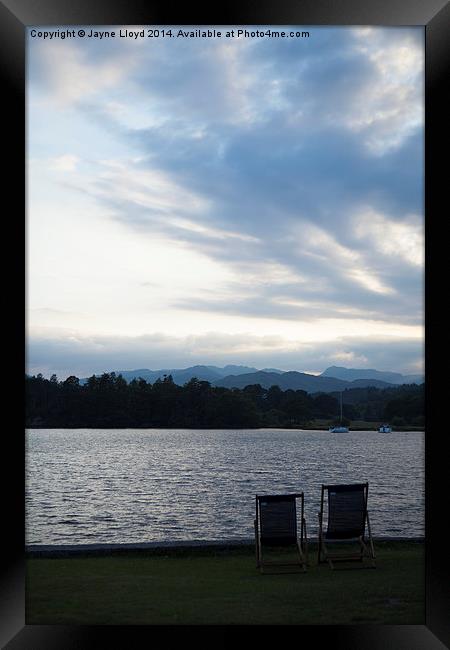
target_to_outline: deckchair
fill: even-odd
[[[334,562],[347,562],[358,561],[362,563],[361,567],[366,566],[363,562],[365,557],[370,558],[370,567],[375,567],[375,555],[370,527],[369,515],[367,510],[368,488],[368,483],[344,485],[322,485],[321,502],[320,512],[318,513],[319,519],[318,564],[328,562],[329,566],[334,570]],[[352,553],[329,553],[328,544],[336,544],[356,541],[360,548]],[[327,503],[327,528],[324,532],[324,510]],[[368,534],[368,546],[365,535],[366,521]]]
[[[256,563],[262,574],[269,568],[272,573],[279,567],[283,567],[283,572],[289,572],[289,567],[306,571],[307,557],[307,541],[306,524],[304,516],[304,497],[303,492],[298,494],[272,495],[256,495],[256,517],[254,523],[255,529]],[[280,549],[284,547],[295,547],[295,553],[296,561],[273,560],[274,553],[270,552],[266,555],[267,549]],[[296,499],[300,499],[300,539],[298,536],[297,511]]]

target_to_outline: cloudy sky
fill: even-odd
[[[201,363],[220,365],[234,363],[319,373],[330,364],[414,373],[423,371],[424,123],[424,28],[301,27],[310,31],[310,38],[289,39],[249,38],[39,39],[28,36],[27,125],[27,372],[81,376],[118,369],[180,367]]]

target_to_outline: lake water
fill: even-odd
[[[304,492],[308,537],[317,537],[321,483],[370,482],[368,507],[373,536],[419,537],[424,535],[424,434],[420,432],[396,432],[388,434],[367,431],[336,434],[320,431],[266,429],[262,430],[99,430],[91,429],[75,430],[37,429],[26,432],[26,544],[139,543],[155,541],[251,539],[254,533],[255,494]]]

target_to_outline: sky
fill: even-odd
[[[422,27],[304,27],[310,38],[44,38],[32,37],[28,27],[27,54],[27,168],[26,286],[27,373],[82,377],[115,370],[237,364],[319,373],[331,365],[413,373],[424,372],[424,31]],[[117,32],[119,27],[94,27]]]

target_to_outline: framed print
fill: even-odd
[[[2,593],[2,644],[7,648],[95,647],[149,640],[155,627],[171,638],[219,632],[231,640],[245,628],[251,634],[277,635],[283,627],[298,626],[314,640],[344,648],[443,648],[450,643],[444,536],[440,528],[445,507],[445,455],[441,453],[443,382],[435,373],[442,305],[435,303],[446,239],[440,231],[445,168],[439,162],[448,110],[443,98],[448,50],[449,8],[445,2],[300,2],[203,8],[137,2],[79,3],[7,0],[0,5],[1,53],[10,146],[6,147],[8,193],[14,197],[6,219],[7,237],[19,249],[7,269],[8,307],[25,287],[25,324],[6,317],[8,348],[17,348],[13,375],[14,393],[26,373],[25,430],[18,425],[16,408],[7,441],[6,528]],[[302,577],[263,576],[251,566],[254,550],[290,544],[297,536],[279,511],[271,534],[258,528],[271,508],[291,506],[302,489],[302,550],[307,529],[313,551]],[[317,520],[319,487],[337,510],[338,539],[360,540],[357,562],[363,562],[367,545],[384,543],[376,571],[334,571],[325,541],[335,542],[328,512],[328,532]],[[121,554],[135,573],[138,550],[155,561],[140,570],[146,587],[128,585]],[[167,549],[180,561],[195,547],[194,562],[178,585]],[[339,517],[358,518],[353,500],[364,494],[362,537]],[[231,546],[230,574],[210,581]],[[98,556],[113,568],[88,574]],[[59,584],[45,558],[58,557]],[[71,575],[70,557],[88,558]],[[320,598],[336,599],[327,616]],[[164,588],[164,570],[171,574],[173,590]],[[352,612],[351,588],[362,595]],[[395,537],[405,540],[396,562]],[[91,586],[79,590],[78,570]],[[202,547],[214,549],[201,567]],[[255,493],[260,515],[253,522]],[[141,587],[146,598],[134,608]],[[215,609],[215,589],[224,590]]]

